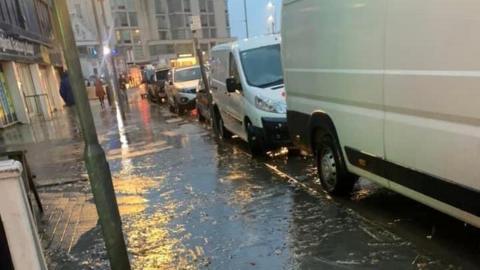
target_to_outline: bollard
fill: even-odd
[[[22,167],[21,162],[10,160],[0,161],[0,217],[2,222],[14,269],[23,270],[46,270],[47,268],[42,249],[38,235],[38,231],[29,205],[27,195],[22,177]]]

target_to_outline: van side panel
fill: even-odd
[[[300,129],[301,124],[293,125],[297,121],[303,121],[304,126],[309,124],[304,120],[318,110],[323,110],[331,117],[336,126],[341,146],[355,146],[380,157],[384,156],[383,138],[384,126],[383,95],[383,73],[373,74],[361,72],[365,69],[384,69],[385,18],[386,0],[370,0],[368,4],[353,0],[301,0],[284,2],[282,25],[283,56],[286,84],[289,122],[293,138],[305,136]]]
[[[385,134],[386,159],[391,162],[471,188],[480,190],[480,107],[480,36],[478,31],[480,27],[480,2],[473,0],[389,0],[387,18],[385,88],[385,107],[386,111]]]

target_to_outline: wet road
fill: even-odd
[[[112,169],[118,173],[117,190],[133,265],[137,269],[167,269],[171,268],[188,269],[206,268],[213,269],[450,269],[474,269],[480,267],[478,231],[464,226],[459,222],[421,205],[362,181],[352,199],[333,199],[322,192],[317,183],[314,166],[309,158],[282,154],[274,158],[254,159],[248,154],[245,144],[238,140],[223,142],[216,140],[207,127],[196,122],[193,117],[178,118],[159,106],[140,101],[133,109],[123,137],[113,133],[103,139],[109,153],[123,149],[123,156],[111,161]]]
[[[216,140],[207,126],[198,123],[193,116],[178,117],[169,113],[167,108],[150,104],[145,100],[133,99],[127,122],[118,124],[114,113],[95,110],[101,142],[106,151],[115,180],[115,186],[133,268],[139,269],[480,269],[480,256],[479,231],[435,211],[362,180],[352,198],[332,198],[321,191],[310,158],[278,152],[276,157],[251,158],[244,143],[236,139],[226,142]],[[102,259],[102,244],[90,240],[100,233],[96,228],[83,235],[73,250],[89,248]],[[99,269],[106,268],[105,264],[91,262],[89,267],[83,263],[84,268]]]

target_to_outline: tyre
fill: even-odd
[[[215,119],[216,125],[215,132],[218,137],[223,140],[227,140],[231,138],[232,137],[232,133],[225,128],[223,120],[219,112],[217,110],[215,113]]]
[[[261,156],[265,154],[265,149],[263,145],[263,140],[255,134],[253,125],[252,125],[250,121],[246,121],[247,140],[249,148],[250,151],[253,156]]]
[[[169,110],[171,113],[175,113],[175,107],[169,103],[168,106],[169,104]]]
[[[340,156],[342,152],[338,145],[331,135],[327,134],[317,136],[317,141],[315,145],[316,149],[315,150],[316,163],[319,177],[323,188],[329,193],[335,195],[347,195],[351,194],[355,183],[358,179],[358,177],[348,172],[344,163]]]

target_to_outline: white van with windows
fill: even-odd
[[[282,64],[281,63],[280,40],[279,35],[272,35],[247,39],[231,43],[219,45],[212,49],[211,70],[211,89],[213,100],[213,121],[216,132],[222,138],[227,139],[234,134],[247,142],[253,154],[261,154],[274,147],[284,146],[290,143],[286,121],[286,100],[284,88]]]
[[[315,153],[321,183],[327,191],[338,194],[350,192],[358,176],[366,177],[386,187],[480,228],[480,36],[477,32],[480,27],[480,1],[461,1],[455,0],[433,1],[403,0],[369,1],[283,0],[282,22],[283,60],[286,83],[289,129],[294,143]]]

